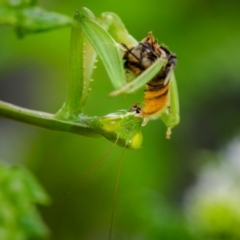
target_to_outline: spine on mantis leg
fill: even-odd
[[[67,120],[77,120],[79,114],[81,114],[83,106],[85,105],[89,92],[89,88],[91,80],[91,76],[94,66],[96,59],[96,53],[93,48],[93,47],[85,36],[81,25],[79,12],[77,11],[74,16],[71,33],[70,43],[69,60],[69,78],[67,96],[66,100],[63,106],[60,110],[56,115],[56,117]]]

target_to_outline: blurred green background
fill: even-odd
[[[209,220],[208,226],[196,230],[192,225],[192,220],[200,221],[195,225],[200,226],[201,221],[205,223],[204,217],[194,218],[189,217],[188,212],[190,202],[186,201],[186,197],[199,179],[199,170],[209,161],[220,161],[217,154],[234,142],[235,150],[240,148],[240,141],[236,141],[240,135],[240,16],[240,1],[236,0],[222,1],[178,0],[162,1],[153,0],[145,1],[97,1],[91,0],[85,1],[41,0],[41,4],[46,10],[58,12],[72,17],[75,10],[83,6],[88,7],[97,16],[102,12],[109,11],[114,12],[120,16],[131,35],[140,41],[151,30],[160,43],[166,44],[178,57],[178,64],[175,72],[179,90],[181,117],[181,124],[173,129],[172,140],[165,140],[165,127],[160,120],[150,122],[143,129],[144,140],[142,148],[135,151],[125,150],[123,160],[113,227],[113,239],[161,239],[165,240],[186,239],[239,239],[239,218],[235,221],[231,221],[232,214],[229,215],[230,227],[224,228],[220,217],[227,218],[228,214],[218,214],[221,209],[213,214],[222,223],[218,225]],[[54,132],[0,118],[0,158],[7,162],[24,164],[34,173],[52,198],[54,205],[40,209],[42,215],[51,232],[49,239],[60,240],[91,239],[107,239],[109,230],[113,197],[118,165],[122,152],[121,148],[116,146],[97,169],[83,181],[77,181],[93,164],[111,148],[112,144],[103,138],[93,139],[66,133]],[[54,113],[60,108],[65,99],[68,76],[68,56],[70,27],[42,33],[29,35],[21,39],[17,39],[12,28],[7,26],[0,26],[0,99],[27,108]],[[102,115],[127,108],[136,102],[141,102],[143,98],[143,90],[129,97],[108,98],[108,95],[113,89],[100,60],[93,76],[92,90],[84,110],[87,115]],[[233,211],[236,215],[239,211],[238,203]],[[235,158],[240,162],[240,155]],[[236,187],[232,192],[239,191]],[[70,189],[70,193],[63,198]]]

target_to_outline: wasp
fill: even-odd
[[[144,105],[140,110],[138,106],[135,106],[135,108],[145,119],[145,120],[158,118],[166,108],[170,107],[169,96],[169,90],[170,82],[172,74],[177,62],[177,58],[175,54],[170,52],[167,47],[158,44],[157,40],[153,36],[151,31],[146,38],[145,38],[135,46],[129,49],[126,45],[122,44],[125,49],[126,49],[123,56],[124,64],[124,68],[128,71],[132,72],[138,76],[145,70],[149,67],[159,58],[165,58],[166,62],[157,75],[153,78],[146,84],[146,88],[144,92]]]

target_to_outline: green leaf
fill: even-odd
[[[32,237],[46,237],[48,234],[48,230],[37,211],[34,204],[38,203],[45,204],[49,203],[49,198],[43,189],[32,174],[25,169],[21,167],[16,166],[12,167],[7,166],[0,162],[0,239],[8,240],[15,239],[28,239]]]
[[[66,26],[70,26],[72,23],[72,19],[66,16],[56,13],[52,12],[48,12],[45,10],[41,8],[37,7],[34,7],[30,8],[22,9],[19,14],[18,22],[16,26],[16,29],[19,36],[21,36],[25,35],[29,33],[46,31],[49,30],[57,28]]]
[[[26,34],[45,31],[61,27],[68,26],[72,24],[72,19],[67,16],[53,12],[49,12],[37,6],[37,1],[33,0],[21,0],[17,1],[9,0],[4,3],[0,5],[0,24],[6,24],[10,25],[14,27],[18,36],[21,37],[26,35]]]

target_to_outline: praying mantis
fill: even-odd
[[[166,137],[170,139],[171,129],[179,123],[179,106],[177,86],[173,70],[175,63],[175,55],[170,53],[167,48],[158,45],[156,41],[150,33],[148,37],[140,43],[129,34],[118,16],[113,13],[102,13],[100,17],[96,18],[89,9],[83,8],[75,13],[71,36],[70,53],[70,63],[71,83],[76,83],[69,85],[67,100],[63,106],[57,114],[61,119],[72,117],[77,119],[87,99],[94,64],[97,53],[102,62],[115,89],[109,96],[116,96],[120,94],[131,94],[150,82],[155,76],[159,76],[158,82],[162,82],[153,88],[156,89],[165,89],[163,93],[158,94],[156,98],[167,95],[166,104],[157,113],[153,118],[161,118],[167,128]],[[143,114],[144,108],[134,105],[126,110],[122,110],[105,116],[101,118],[92,118],[90,125],[97,127],[103,136],[124,148],[136,149],[140,147],[142,142],[141,127],[145,125],[148,120],[152,118]],[[126,63],[132,64],[135,60],[135,67],[139,67],[151,58],[149,66],[136,76],[132,70],[131,81],[126,77]],[[122,158],[119,164],[117,180],[114,197],[109,239],[111,239],[113,219],[117,190]],[[154,46],[161,56],[156,54],[148,43]],[[146,48],[139,52],[138,47]],[[141,55],[146,54],[146,59]],[[76,100],[72,100],[73,95]],[[150,55],[153,55],[153,61]],[[79,78],[81,81],[79,87]],[[141,57],[137,56],[139,53]]]
[[[72,29],[70,48],[70,66],[71,82],[69,86],[67,100],[61,109],[56,115],[61,118],[76,118],[80,113],[87,99],[94,63],[98,54],[104,66],[113,85],[116,90],[109,95],[114,96],[121,94],[131,94],[150,82],[159,72],[163,72],[161,77],[164,82],[160,84],[168,85],[167,90],[167,102],[160,112],[155,114],[154,118],[161,118],[164,123],[167,127],[167,138],[170,138],[171,129],[179,123],[179,106],[177,86],[173,70],[173,65],[166,67],[170,62],[166,55],[169,51],[164,47],[159,46],[150,33],[151,42],[155,41],[157,51],[162,51],[164,56],[157,56],[151,62],[147,68],[134,78],[134,73],[130,82],[127,82],[121,50],[123,45],[129,54],[136,58],[135,60],[140,61],[129,49],[139,44],[128,32],[119,17],[113,13],[103,13],[97,19],[89,9],[83,8],[75,13]],[[135,105],[135,109],[124,110],[108,115],[101,119],[92,120],[91,124],[97,126],[105,137],[112,141],[116,141],[116,143],[122,146],[135,149],[141,147],[142,138],[140,130],[141,126],[145,125],[148,119],[141,114],[141,108]],[[150,60],[149,51],[156,55],[153,50],[149,48],[144,50],[149,54],[145,57]],[[145,61],[143,57],[141,62]],[[141,56],[144,53],[140,52]]]

